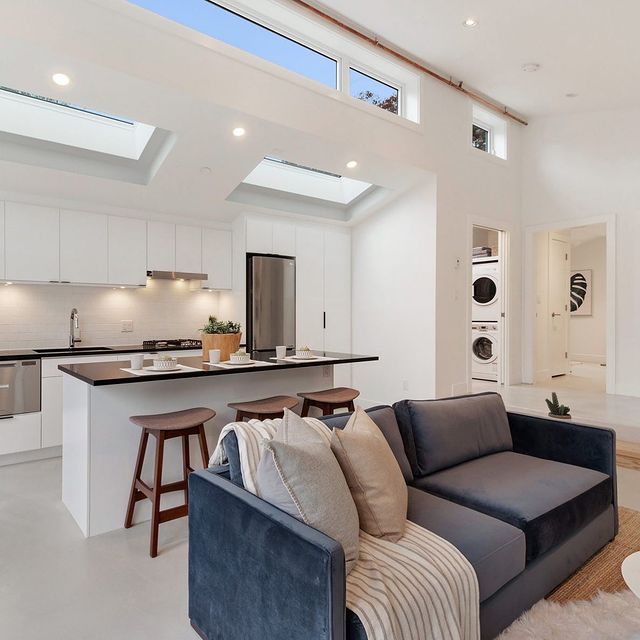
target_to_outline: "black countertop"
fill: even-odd
[[[81,356],[104,355],[114,355],[130,353],[151,353],[167,351],[182,351],[197,350],[201,347],[168,347],[154,348],[144,347],[140,344],[133,345],[125,345],[85,347],[77,347],[73,350],[62,347],[58,350],[52,350],[46,353],[39,353],[33,349],[22,349],[0,350],[0,361],[30,359],[53,358],[63,358]]]
[[[273,372],[284,369],[302,368],[377,361],[379,356],[371,356],[315,351],[315,355],[333,358],[332,360],[317,359],[306,362],[275,361],[269,359],[275,356],[275,352],[256,353],[252,354],[252,359],[262,361],[269,364],[247,367],[223,368],[203,363],[201,356],[178,358],[178,363],[195,368],[195,371],[172,372],[150,375],[135,375],[122,370],[126,366],[126,362],[122,361],[59,365],[59,370],[90,385],[95,386],[136,383],[211,376],[230,375],[259,372]],[[145,360],[145,366],[152,365],[151,360]]]

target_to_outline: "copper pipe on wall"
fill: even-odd
[[[315,7],[304,0],[288,0],[325,20],[376,48],[429,76],[445,84],[497,113],[527,127],[527,121],[512,113],[505,107],[463,86],[463,82],[454,82],[452,78],[448,78],[430,69],[424,65],[410,58],[347,24]]]

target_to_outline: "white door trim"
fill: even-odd
[[[535,302],[535,256],[534,237],[536,233],[567,230],[574,227],[605,223],[606,227],[607,308],[606,327],[606,394],[616,394],[616,240],[617,218],[616,214],[607,214],[602,216],[568,219],[524,227],[523,312],[522,340],[523,350],[523,383],[533,384],[535,377]]]

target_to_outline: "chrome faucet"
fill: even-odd
[[[70,321],[69,346],[71,348],[75,346],[75,344],[81,342],[80,338],[76,337],[76,333],[79,329],[79,318],[78,311],[75,307],[71,310]]]

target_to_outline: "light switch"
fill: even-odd
[[[122,320],[121,323],[121,332],[133,332],[133,321],[131,320]]]

